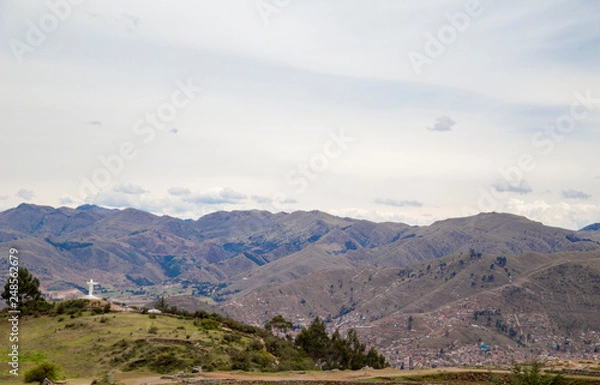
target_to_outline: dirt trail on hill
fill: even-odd
[[[342,382],[352,385],[354,383],[360,383],[364,384],[365,380],[376,378],[389,380],[380,383],[388,383],[392,377],[395,383],[402,382],[401,377],[411,375],[420,375],[439,372],[441,371],[448,372],[462,371],[465,369],[455,368],[444,368],[444,370],[438,369],[428,369],[408,371],[400,371],[392,369],[348,371],[320,372],[311,371],[307,372],[300,371],[296,372],[276,373],[271,374],[265,373],[221,372],[204,372],[200,376],[193,378],[186,378],[184,381],[212,384],[213,382],[220,381],[227,383],[235,382],[240,384],[255,385],[262,382],[269,383],[279,383],[286,384],[291,382],[320,385],[319,384]],[[164,379],[159,376],[151,376],[127,379],[123,378],[118,380],[126,385],[141,385],[176,384],[175,380]],[[377,381],[369,381],[369,384],[377,384]]]

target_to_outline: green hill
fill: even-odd
[[[269,371],[300,369],[304,370],[314,368],[314,362],[285,339],[276,337],[267,331],[237,322],[214,314],[198,313],[205,318],[188,319],[168,314],[146,314],[127,312],[100,314],[71,307],[63,314],[47,315],[35,317],[29,316],[20,320],[19,329],[19,352],[20,362],[19,377],[15,378],[6,371],[0,377],[0,384],[12,384],[23,381],[24,373],[41,362],[50,362],[60,366],[63,377],[88,379],[97,378],[112,370],[146,373],[175,373],[179,371],[190,372],[193,366],[201,366],[204,371],[235,369]],[[4,321],[0,326],[0,334],[6,336],[10,334],[10,323]],[[9,352],[3,342],[3,349],[0,353],[6,357]]]

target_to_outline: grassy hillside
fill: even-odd
[[[196,319],[184,319],[169,315],[152,315],[136,313],[119,313],[95,314],[85,311],[80,314],[30,317],[21,320],[19,338],[21,370],[17,381],[23,381],[24,372],[44,360],[60,366],[64,378],[96,378],[113,369],[129,372],[150,373],[173,373],[182,370],[189,372],[193,366],[201,366],[206,371],[240,369],[249,370],[312,369],[313,362],[280,340],[265,332],[227,319],[221,323],[212,318]],[[274,339],[280,341],[281,348],[273,350],[274,354],[267,352],[265,344],[273,343]],[[14,384],[15,378],[2,372],[0,383]],[[4,322],[0,324],[0,334],[4,336],[9,334],[10,323]],[[3,340],[1,355],[9,353]]]

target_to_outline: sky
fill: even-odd
[[[26,202],[57,207],[93,204],[117,208],[133,207],[157,214],[194,219],[213,211],[257,209],[273,211],[320,210],[340,216],[423,225],[443,219],[493,211],[514,213],[548,225],[577,229],[600,220],[600,64],[600,2],[571,0],[494,1],[304,0],[176,0],[168,1],[133,0],[0,0],[0,136],[0,211]]]

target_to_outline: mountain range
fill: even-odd
[[[564,351],[565,338],[600,329],[600,224],[592,224],[578,231],[546,226],[523,217],[501,213],[483,213],[470,217],[449,219],[418,227],[400,223],[378,223],[334,216],[319,211],[280,213],[253,210],[211,213],[196,220],[184,220],[167,216],[159,216],[133,209],[113,210],[87,204],[74,209],[23,204],[0,214],[0,244],[19,249],[20,263],[39,277],[44,291],[57,296],[85,290],[85,281],[91,278],[114,290],[137,290],[150,287],[191,287],[194,298],[178,300],[190,304],[206,301],[218,305],[220,311],[246,322],[262,324],[276,314],[282,314],[298,325],[306,324],[317,315],[326,319],[331,328],[357,327],[363,336],[393,359],[401,360],[407,349],[444,349],[457,352],[465,346],[483,340],[503,346],[528,347],[542,352],[561,344]],[[596,349],[600,342],[586,334],[588,345]],[[572,342],[569,348],[584,352],[586,346]],[[431,365],[430,350],[421,355]]]
[[[228,285],[216,295],[222,300],[229,298],[231,292],[245,292],[268,283],[291,281],[317,270],[351,268],[366,266],[385,268],[406,266],[410,264],[474,250],[481,253],[517,255],[529,252],[547,253],[600,250],[598,226],[592,225],[578,231],[548,227],[521,217],[508,214],[488,213],[466,218],[450,219],[419,227],[396,223],[380,223],[337,217],[318,211],[273,214],[265,211],[246,211],[218,212],[204,216],[195,221],[155,215],[134,209],[112,210],[90,205],[81,206],[75,209],[22,204],[17,207],[0,213],[0,242],[19,248],[24,262],[41,278],[48,290],[66,283],[84,286],[82,273],[110,285],[122,287],[185,282]]]

